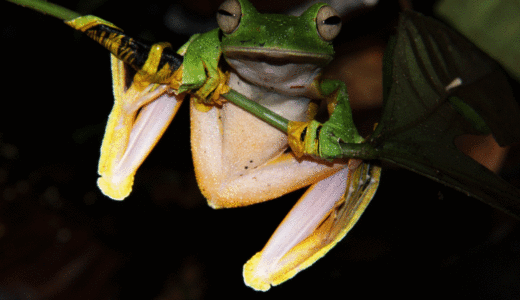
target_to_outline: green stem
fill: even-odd
[[[368,143],[340,143],[341,150],[341,154],[339,158],[357,158],[361,159],[366,160],[380,159],[380,154],[378,150]]]
[[[227,93],[221,95],[227,99],[231,102],[252,114],[259,118],[263,121],[284,132],[287,133],[288,129],[288,125],[289,121],[281,116],[277,114],[255,102],[251,100],[239,93],[233,90],[231,90]]]
[[[50,15],[59,19],[67,21],[82,16],[78,13],[55,4],[44,1],[38,0],[6,0],[8,1],[22,6],[27,7],[42,13]]]

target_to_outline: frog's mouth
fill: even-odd
[[[295,50],[261,47],[248,47],[228,46],[224,46],[222,50],[226,58],[237,60],[262,61],[274,65],[281,65],[290,63],[295,64],[313,64],[320,67],[327,65],[333,58],[333,56],[329,54],[308,52]]]
[[[333,59],[331,55],[298,51],[285,50],[253,47],[225,47],[223,50],[226,61],[236,72],[241,78],[254,85],[267,88],[286,95],[301,96],[305,94],[314,80],[319,74],[322,68]]]

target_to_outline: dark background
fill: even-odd
[[[384,169],[379,190],[363,216],[346,238],[313,266],[265,294],[246,287],[242,279],[242,265],[262,247],[301,194],[296,192],[270,202],[243,208],[214,210],[207,206],[197,187],[190,154],[188,105],[183,106],[162,139],[137,173],[133,194],[124,202],[115,202],[102,195],[96,187],[97,163],[105,123],[112,104],[111,79],[108,53],[92,41],[51,17],[2,1],[0,5],[0,37],[3,107],[0,111],[0,299],[213,299],[220,296],[229,299],[345,298],[352,299],[375,297],[421,298],[425,295],[447,298],[512,299],[520,297],[520,231],[518,221],[463,194],[405,170],[389,167]],[[367,100],[380,100],[380,57],[386,41],[396,24],[399,7],[397,1],[383,1],[373,9],[356,12],[346,18],[341,35],[336,39],[338,61],[328,74],[342,73],[346,63],[348,71],[346,82],[353,85],[351,94],[357,120],[362,128],[370,128],[378,117],[377,104],[363,105],[355,86],[365,77],[376,82],[366,86]],[[70,9],[99,16],[116,24],[129,34],[151,42],[168,41],[175,47],[182,45],[191,33],[184,35],[170,31],[164,23],[166,12],[175,4],[198,22],[211,21],[221,1],[141,1],[53,1]],[[281,12],[299,1],[251,1],[261,12]],[[514,151],[504,166],[503,176],[518,187],[518,157]],[[419,1],[414,8],[431,16],[433,1]]]

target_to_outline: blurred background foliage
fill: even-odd
[[[304,297],[309,298],[364,298],[397,296],[402,299],[426,294],[443,298],[508,299],[520,297],[520,228],[517,220],[449,188],[404,170],[388,167],[384,169],[380,188],[361,220],[343,241],[312,267],[266,294],[255,292],[242,283],[242,265],[262,247],[301,194],[296,192],[276,200],[250,207],[215,211],[207,206],[195,182],[189,142],[189,119],[187,105],[183,106],[163,138],[138,172],[132,196],[123,202],[115,202],[103,196],[96,187],[98,155],[105,123],[112,105],[111,84],[108,54],[96,44],[57,20],[3,1],[0,5],[0,39],[4,76],[2,80],[4,108],[0,112],[0,299],[213,299],[217,297],[240,299]],[[357,124],[367,134],[379,118],[381,98],[381,59],[388,36],[394,32],[400,7],[399,1],[382,1],[373,7],[353,10],[343,16],[343,31],[335,41],[337,57],[324,76],[342,79],[347,83]],[[93,14],[113,22],[129,34],[151,42],[168,41],[178,48],[191,34],[215,27],[214,13],[222,1],[200,0],[185,1],[55,0],[56,3],[84,14]],[[518,1],[465,1],[421,1],[412,2],[413,8],[427,15],[434,15],[435,8],[461,31],[478,23],[478,28],[491,31],[481,35],[499,38],[499,33],[518,35],[518,19],[508,17],[518,7]],[[518,147],[509,150],[497,147],[492,138],[469,137],[460,145],[470,154],[520,188]],[[513,74],[520,69],[507,62],[518,63],[518,40],[503,37],[500,42],[492,41],[489,53],[499,51],[496,57]],[[251,1],[262,12],[285,13],[303,1],[263,1]],[[491,7],[493,12],[474,11],[480,7]],[[513,83],[518,96],[518,83]]]
[[[520,79],[520,1],[516,0],[482,0],[478,1],[458,0],[442,0],[437,3],[436,8],[437,13],[487,53],[498,61],[518,80]]]

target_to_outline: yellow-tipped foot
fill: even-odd
[[[257,266],[261,257],[261,252],[258,252],[244,265],[243,270],[243,275],[245,284],[250,287],[257,291],[267,291],[270,289],[271,285],[267,278],[259,276],[256,273]]]
[[[102,193],[114,200],[124,200],[129,195],[132,190],[133,183],[134,177],[130,176],[119,182],[115,183],[116,182],[111,181],[105,177],[98,178],[97,184]]]

